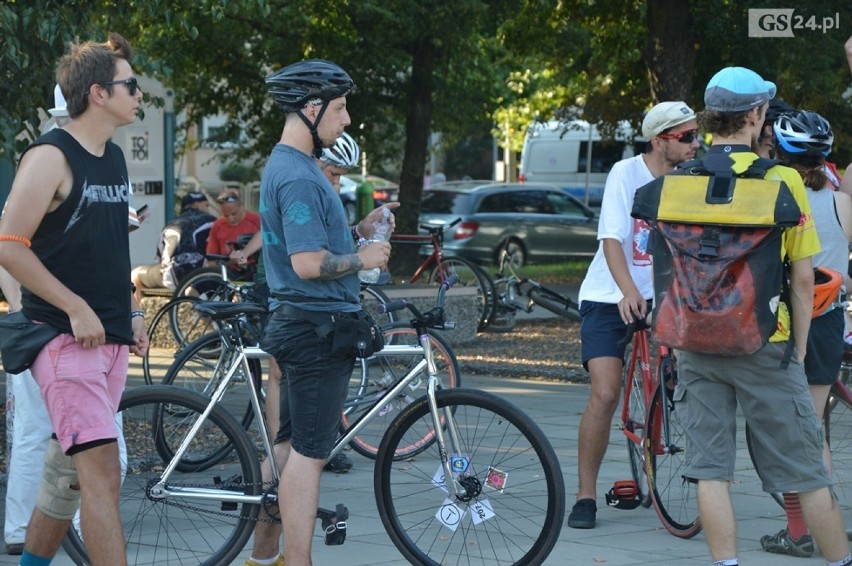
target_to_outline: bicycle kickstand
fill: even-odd
[[[317,518],[321,519],[323,529],[325,533],[325,545],[341,545],[345,542],[347,525],[346,521],[349,515],[348,509],[342,504],[337,504],[335,511],[322,508],[318,508],[317,513]]]

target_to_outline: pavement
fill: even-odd
[[[692,565],[707,565],[711,563],[703,532],[688,540],[676,538],[664,530],[653,508],[639,507],[633,510],[621,510],[605,506],[604,495],[616,480],[625,480],[631,477],[627,444],[621,431],[613,424],[610,436],[610,444],[602,466],[598,483],[598,511],[596,528],[584,530],[570,528],[564,523],[558,542],[545,564],[551,566],[566,564],[627,566],[653,564]],[[402,565],[407,563],[392,544],[379,519],[373,488],[373,462],[350,450],[347,453],[354,462],[354,468],[346,474],[323,473],[320,506],[332,508],[338,503],[344,503],[350,511],[346,543],[341,546],[325,546],[319,524],[316,529],[313,551],[313,562],[319,565],[373,566]],[[559,383],[490,376],[465,375],[464,386],[488,390],[514,403],[531,416],[545,432],[559,457],[566,488],[567,513],[573,503],[576,487],[577,433],[589,392],[588,384]],[[785,514],[772,498],[763,493],[749,458],[743,435],[744,423],[740,414],[740,435],[738,444],[735,482],[730,486],[738,519],[737,542],[740,564],[751,566],[801,566],[826,563],[818,551],[813,558],[805,559],[770,554],[761,550],[759,540],[762,535],[774,533],[785,526]],[[51,563],[56,566],[69,566],[73,563],[62,550]],[[17,557],[0,554],[0,564],[18,564]],[[250,540],[236,564],[249,557],[252,544]],[[845,509],[846,525],[852,524],[852,510]],[[131,367],[131,377],[142,373],[139,368]],[[6,487],[4,481],[0,503],[3,507]],[[0,389],[5,390],[5,380],[1,380]],[[142,555],[137,564],[147,563]]]
[[[613,426],[609,447],[599,478],[598,519],[597,528],[577,531],[564,525],[558,542],[546,565],[570,564],[574,565],[709,564],[710,560],[703,533],[690,540],[677,539],[663,529],[654,509],[621,510],[605,506],[603,495],[616,480],[629,479],[630,471],[626,443],[621,431]],[[354,468],[346,474],[323,473],[320,504],[326,508],[342,502],[350,509],[348,536],[343,546],[325,546],[318,526],[315,537],[313,556],[315,563],[354,566],[383,565],[401,565],[405,563],[385,532],[378,516],[373,489],[373,462],[352,451],[347,451],[354,462]],[[569,509],[576,487],[577,431],[589,390],[587,385],[558,383],[483,376],[465,376],[465,386],[489,390],[513,402],[529,414],[547,434],[559,457],[565,481]],[[738,520],[738,543],[740,564],[754,566],[824,564],[822,557],[803,559],[769,554],[760,550],[759,537],[774,532],[785,526],[783,512],[773,500],[762,492],[748,457],[745,441],[741,439],[738,448],[736,476],[732,489]],[[61,551],[52,563],[57,566],[72,565],[72,561]],[[0,564],[17,564],[17,557],[1,554]],[[240,558],[249,557],[250,542]]]

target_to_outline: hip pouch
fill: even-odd
[[[356,313],[338,313],[334,318],[332,325],[333,336],[330,354],[335,357],[355,356],[361,358],[366,358],[383,349],[384,345],[384,339],[381,329],[372,317],[362,310]],[[320,333],[322,327],[318,327],[317,332]]]
[[[44,346],[52,339],[61,333],[49,324],[33,322],[21,310],[0,318],[0,353],[5,371],[12,374],[20,373],[29,368]]]

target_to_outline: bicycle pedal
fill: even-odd
[[[637,483],[633,480],[621,480],[615,482],[612,489],[605,495],[607,505],[613,507],[620,509],[634,509],[642,503]]]
[[[244,490],[238,485],[233,484],[242,484],[242,476],[236,474],[223,481],[220,476],[214,476],[213,480],[215,485],[230,491],[241,492]],[[235,511],[239,508],[237,502],[221,502],[221,511]]]
[[[347,526],[346,521],[349,515],[348,509],[342,504],[337,504],[335,511],[331,511],[327,509],[319,508],[317,511],[317,518],[321,519],[322,527],[325,533],[325,545],[341,545],[345,542]]]

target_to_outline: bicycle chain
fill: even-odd
[[[280,516],[274,517],[267,519],[261,518],[259,514],[254,518],[239,516],[223,511],[215,511],[208,508],[202,508],[180,503],[169,498],[156,498],[149,495],[148,499],[152,501],[156,501],[179,508],[198,512],[216,516],[220,516],[251,520],[257,522],[280,524]],[[269,486],[269,488],[262,499],[260,504],[262,508],[268,512],[269,508],[276,503],[272,503],[268,495],[273,489],[277,489],[277,482],[230,483],[224,482],[214,483],[215,488],[228,490],[229,487],[239,488],[230,490],[235,492],[242,491],[246,487],[251,487],[258,486],[262,488]],[[189,487],[207,489],[211,488],[210,484],[191,484],[181,483],[176,485],[183,487]],[[157,480],[153,480],[146,489],[147,494],[152,486],[156,484]]]

